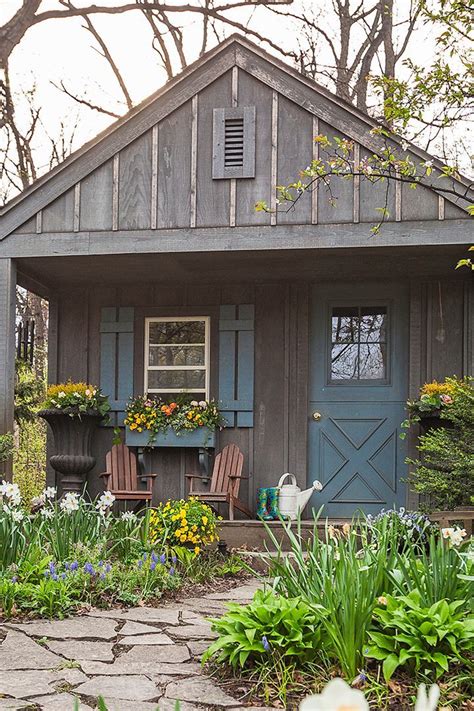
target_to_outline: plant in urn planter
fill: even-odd
[[[58,485],[61,493],[70,492],[82,492],[86,475],[94,466],[97,460],[92,456],[91,445],[94,431],[101,421],[105,419],[110,409],[107,397],[95,386],[89,384],[68,382],[49,387],[41,409],[38,413],[49,425],[54,436],[55,454],[50,457],[50,464],[59,475]]]

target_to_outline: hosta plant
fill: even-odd
[[[399,667],[407,667],[411,673],[418,672],[438,678],[458,663],[469,663],[468,656],[474,652],[474,616],[465,614],[465,601],[459,600],[449,603],[445,600],[441,600],[428,607],[423,606],[419,592],[415,590],[405,596],[381,596],[379,600],[380,606],[374,610],[374,627],[369,633],[370,643],[365,656],[381,661],[384,678],[388,682]]]
[[[247,663],[262,661],[275,655],[289,662],[293,660],[300,662],[308,661],[321,653],[321,633],[320,616],[313,607],[299,597],[291,599],[278,595],[271,591],[258,590],[250,604],[243,606],[236,603],[228,603],[229,611],[221,618],[212,620],[212,629],[219,634],[219,638],[210,646],[204,655],[203,662],[216,654],[218,662],[228,662],[233,668],[244,667]]]

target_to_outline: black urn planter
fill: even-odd
[[[75,414],[70,410],[47,409],[39,411],[38,415],[48,423],[52,431],[54,439],[54,447],[56,454],[50,457],[49,462],[58,475],[58,486],[60,494],[71,492],[81,493],[84,487],[86,474],[96,465],[96,459],[92,456],[91,447],[93,433],[103,418],[98,412]]]

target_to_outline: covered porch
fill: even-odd
[[[453,268],[460,255],[460,246],[388,246],[384,236],[371,238],[378,246],[273,250],[246,249],[237,251],[136,253],[129,247],[129,254],[77,254],[56,256],[43,254],[0,260],[3,272],[1,297],[5,358],[2,372],[3,428],[7,431],[12,418],[14,358],[12,297],[16,283],[48,299],[50,308],[48,373],[50,382],[83,381],[103,385],[104,365],[101,353],[101,322],[104,309],[133,309],[133,364],[127,391],[108,393],[121,404],[116,406],[112,424],[122,425],[123,400],[144,391],[145,319],[168,317],[208,317],[210,322],[209,396],[221,401],[219,324],[222,306],[254,306],[254,334],[251,420],[239,421],[237,404],[233,424],[218,433],[215,452],[230,442],[238,445],[244,454],[244,476],[241,497],[254,512],[257,487],[274,486],[283,472],[294,472],[302,489],[314,479],[332,478],[332,472],[320,470],[334,465],[334,452],[326,461],[313,440],[318,423],[312,419],[315,398],[310,392],[319,367],[316,340],[324,338],[312,314],[315,309],[314,291],[340,293],[343,304],[370,283],[381,299],[393,299],[391,288],[401,289],[408,301],[403,323],[407,336],[401,347],[406,368],[396,371],[397,363],[392,361],[392,377],[399,380],[398,405],[415,394],[423,382],[455,373],[460,375],[472,371],[472,284]],[[185,474],[198,468],[197,450],[160,448],[146,454],[146,467],[157,474],[152,503],[187,495]],[[363,508],[373,484],[359,496],[356,490],[365,484],[349,478],[338,487],[347,491],[336,508],[329,506],[328,514],[335,519],[350,517],[352,510]],[[105,455],[112,445],[113,427],[102,427],[95,436],[94,453],[98,462],[87,481],[92,496],[102,489],[98,474],[104,470]],[[398,477],[403,477],[405,450],[397,455]],[[413,496],[405,489],[401,503],[416,506]],[[378,502],[376,490],[368,511],[395,501]],[[358,398],[350,396],[344,408],[354,408]],[[361,419],[373,418],[369,405]],[[389,475],[382,470],[381,480]]]

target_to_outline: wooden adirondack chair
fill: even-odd
[[[111,492],[115,496],[117,500],[144,501],[150,501],[152,497],[152,481],[156,474],[148,474],[140,475],[136,455],[125,444],[119,444],[113,446],[106,456],[106,463],[107,471],[99,475],[104,479],[105,488]],[[147,489],[140,489],[139,484],[139,478],[147,478]]]
[[[238,497],[241,480],[249,477],[242,477],[243,459],[243,455],[239,448],[234,444],[229,444],[215,458],[210,488],[210,490],[205,492],[201,491],[195,491],[193,488],[194,479],[204,478],[196,474],[185,475],[190,481],[190,488],[189,495],[207,503],[227,503],[229,507],[229,520],[234,520],[234,508],[238,509],[250,517],[252,517],[251,511]]]

